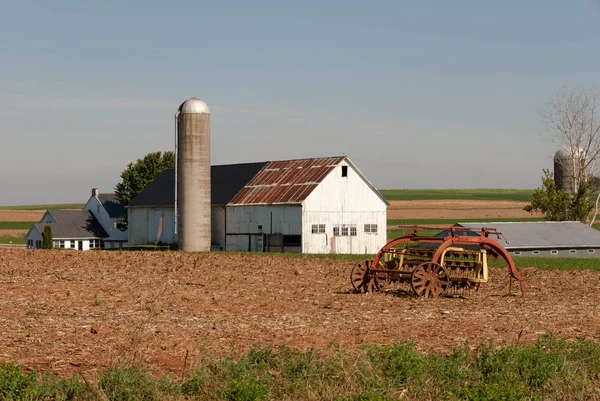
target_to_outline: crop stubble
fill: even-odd
[[[140,364],[155,373],[180,373],[185,355],[189,351],[188,362],[196,360],[203,349],[214,354],[244,351],[254,345],[287,345],[304,349],[312,347],[327,352],[338,345],[353,349],[367,343],[389,344],[414,340],[420,349],[446,352],[468,340],[470,344],[512,342],[532,343],[543,333],[552,333],[568,339],[583,338],[598,340],[600,325],[600,275],[586,271],[572,272],[525,270],[527,297],[507,296],[506,271],[491,269],[490,280],[471,298],[422,299],[400,294],[368,295],[351,293],[348,276],[353,262],[324,259],[302,259],[242,254],[198,254],[163,252],[0,250],[0,361],[12,360],[31,368],[69,374],[76,370],[90,370],[119,361]]]

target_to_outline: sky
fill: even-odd
[[[162,1],[0,1],[0,205],[13,205],[86,202],[93,187],[111,193],[128,163],[155,151],[174,150],[174,112],[185,99],[198,96],[211,108],[211,163],[222,164],[343,155],[347,155],[377,188],[535,188],[541,185],[542,169],[551,168],[556,146],[549,138],[540,114],[554,93],[564,87],[589,87],[600,82],[600,4],[599,0],[574,1],[333,1]]]

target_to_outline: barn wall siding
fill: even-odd
[[[387,241],[387,205],[352,166],[343,162],[328,175],[307,198],[304,203],[302,216],[303,222],[302,236],[303,241],[302,252],[311,253],[373,254],[377,252]],[[346,235],[334,236],[334,227],[338,226],[341,232],[343,224],[348,226],[350,235],[350,227],[356,227],[356,236]],[[325,224],[325,233],[312,233],[312,226],[321,224]],[[365,224],[377,224],[377,233],[365,233]],[[343,166],[347,166],[347,177],[342,176]]]

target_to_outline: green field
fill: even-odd
[[[11,244],[9,243],[16,244],[24,244],[26,243],[25,238],[4,237],[0,237],[0,243],[5,244]]]
[[[6,229],[23,230],[29,230],[33,224],[38,223],[36,222],[11,222],[13,221],[8,222],[0,221],[0,230]]]
[[[82,203],[72,203],[70,204],[57,204],[35,205],[31,205],[9,206],[0,206],[0,210],[37,210],[60,209],[81,209],[86,205]]]
[[[388,200],[482,200],[495,200],[518,201],[529,202],[532,194],[534,190],[504,189],[385,189],[380,191],[383,196]]]

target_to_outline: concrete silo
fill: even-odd
[[[581,148],[573,152],[569,152],[563,149],[559,149],[555,154],[554,159],[554,179],[558,188],[562,190],[571,192],[577,190],[581,179],[583,165],[585,161],[585,153]]]
[[[176,114],[177,126],[176,149],[177,153],[176,182],[176,221],[179,249],[183,251],[209,251],[211,244],[211,197],[210,154],[210,111],[206,103],[196,98],[189,98],[180,105]]]

